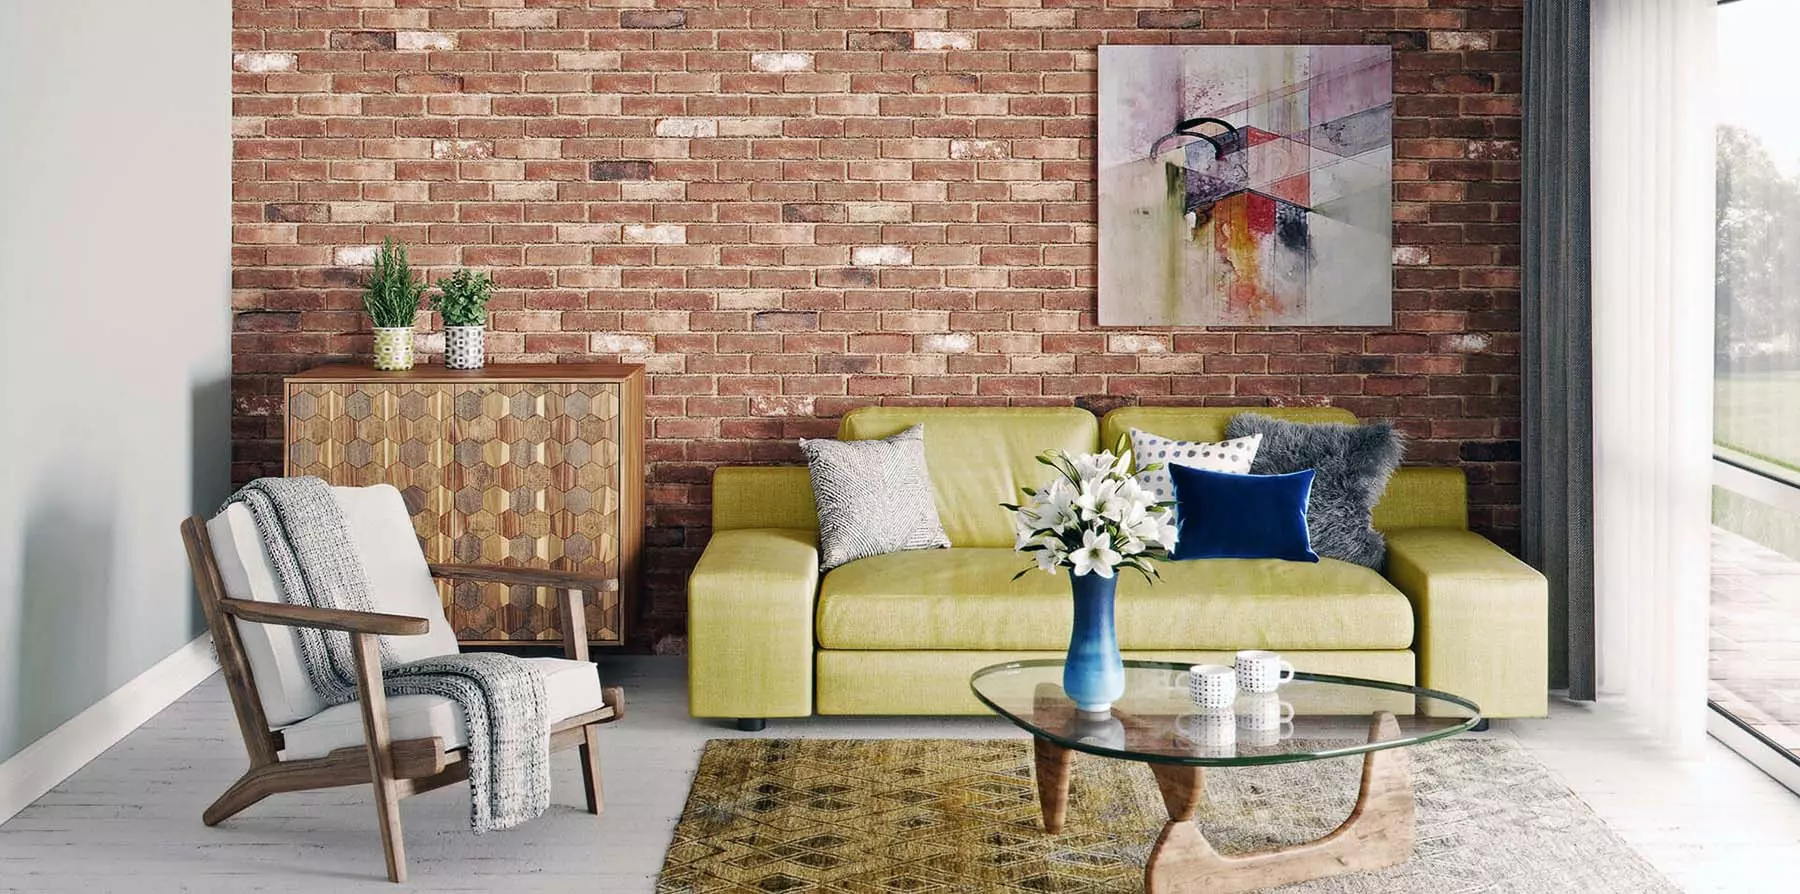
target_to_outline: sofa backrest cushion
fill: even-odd
[[[819,519],[808,466],[723,466],[714,471],[712,495],[712,526],[715,531],[747,529],[786,529],[818,531]]]
[[[1127,406],[1108,412],[1101,422],[1100,445],[1107,450],[1116,450],[1122,439],[1128,444],[1129,431],[1134,428],[1165,438],[1176,440],[1213,442],[1225,440],[1228,422],[1239,413],[1250,412],[1299,423],[1318,423],[1325,422],[1356,423],[1356,417],[1348,411],[1334,407],[1157,407]]]
[[[940,518],[953,547],[1010,547],[1015,540],[1010,514],[998,504],[1019,502],[1022,487],[1041,487],[1054,472],[1036,461],[1037,454],[1054,447],[1076,454],[1092,452],[1098,442],[1098,420],[1080,408],[1033,408],[889,407],[863,407],[845,415],[840,426],[840,439],[884,438],[915,425],[923,424],[927,459]]]
[[[1295,422],[1308,423],[1334,422],[1355,423],[1358,419],[1344,408],[1328,407],[1249,408],[1245,407],[1151,407],[1131,406],[1112,410],[1101,421],[1100,445],[1114,450],[1123,438],[1129,444],[1129,431],[1134,428],[1167,438],[1215,442],[1224,438],[1231,418],[1246,411]],[[1395,472],[1373,514],[1373,526],[1383,532],[1412,528],[1467,528],[1467,483],[1462,469],[1447,467],[1403,467]]]
[[[803,466],[721,467],[714,474],[712,516],[714,529],[778,528],[817,531],[818,521],[807,468]],[[1450,467],[1412,467],[1397,469],[1374,512],[1373,525],[1383,532],[1412,528],[1467,528],[1467,483],[1461,469]],[[1177,432],[1198,431],[1198,426],[1180,421],[1179,414],[1200,412],[1213,419],[1221,433],[1230,416],[1241,410],[1224,408],[1152,409],[1159,419],[1138,424],[1117,410],[1101,423],[1123,433],[1133,426],[1154,432],[1156,424]],[[1283,410],[1257,410],[1292,419]],[[1340,417],[1318,421],[1344,421]]]
[[[1412,528],[1439,528],[1466,529],[1468,525],[1466,477],[1462,469],[1453,467],[1401,467],[1395,471],[1373,513],[1372,525],[1383,533]]]

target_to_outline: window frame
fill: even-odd
[[[1720,444],[1714,441],[1712,482],[1714,487],[1766,505],[1782,512],[1800,516],[1800,472]],[[1709,698],[1708,733],[1795,793],[1800,793],[1800,753],[1785,748]],[[1721,6],[1742,0],[1717,0]],[[1714,439],[1718,436],[1715,416]],[[1715,369],[1715,390],[1718,375]]]

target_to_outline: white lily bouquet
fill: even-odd
[[[1035,554],[1036,568],[1055,575],[1060,568],[1070,568],[1075,576],[1096,575],[1110,580],[1120,568],[1133,568],[1150,580],[1158,576],[1151,560],[1166,559],[1177,538],[1173,502],[1158,502],[1153,493],[1139,485],[1133,474],[1130,452],[1116,456],[1110,452],[1072,456],[1058,449],[1039,455],[1038,461],[1058,471],[1058,477],[1042,490],[1024,489],[1027,500],[1021,505],[1001,504],[1014,513],[1016,536],[1015,551]],[[1015,580],[1032,570],[1027,569],[1014,576]]]

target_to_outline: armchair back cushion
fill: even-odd
[[[853,410],[841,421],[840,438],[850,440],[885,438],[918,424],[924,426],[926,456],[940,519],[953,547],[1011,547],[1014,541],[1012,521],[1000,502],[1018,503],[1021,487],[1039,487],[1055,473],[1036,461],[1037,454],[1054,447],[1076,454],[1092,452],[1097,436],[1097,419],[1080,408],[1016,408],[896,407],[876,406]]]
[[[369,580],[374,611],[426,618],[431,623],[428,634],[387,639],[393,657],[404,662],[460,651],[399,491],[388,484],[365,487],[334,487]],[[239,621],[237,627],[265,713],[271,725],[279,727],[305,720],[327,707],[312,690],[294,628]],[[282,602],[282,591],[266,548],[247,507],[235,503],[206,523],[226,597],[276,603]]]

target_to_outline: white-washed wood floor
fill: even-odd
[[[1800,753],[1800,562],[1736,533],[1714,526],[1712,538],[1712,578],[1710,616],[1709,698],[1778,744]]]
[[[0,828],[0,891],[389,891],[366,786],[275,797],[214,829],[200,824],[200,813],[246,763],[223,687],[216,675]],[[467,789],[457,785],[403,802],[412,887],[429,890],[650,892],[704,740],[747,735],[686,716],[682,659],[642,657],[603,660],[603,675],[628,688],[628,718],[602,733],[608,811],[597,819],[580,810],[579,772],[572,752],[557,756],[552,813],[517,830],[477,837],[467,831]],[[1649,752],[1606,708],[1563,703],[1549,720],[1496,723],[1492,735],[1517,738],[1560,774],[1610,825],[1671,878],[1691,891],[1770,892],[1800,890],[1800,799],[1714,742],[1703,760],[1676,763]],[[833,737],[1000,737],[1021,735],[997,718],[826,719],[774,722],[763,735]]]

